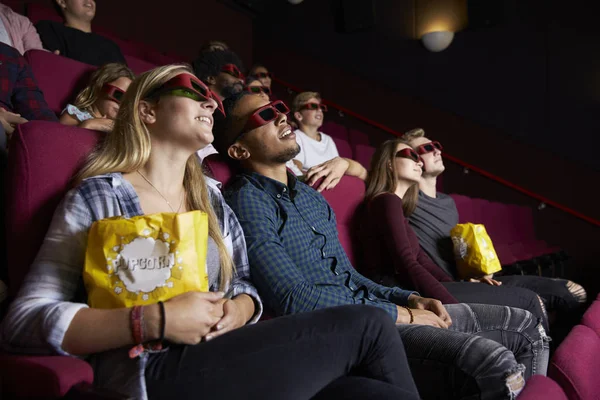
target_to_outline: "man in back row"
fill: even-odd
[[[55,0],[65,20],[64,24],[53,21],[39,21],[36,26],[45,49],[69,58],[85,63],[97,66],[101,66],[108,63],[118,63],[127,64],[118,45],[111,40],[105,37],[92,32],[92,22],[95,16],[96,8],[96,0]]]
[[[545,374],[548,362],[548,352],[545,334],[528,311],[499,306],[458,304],[444,307],[438,300],[419,297],[418,293],[383,286],[366,279],[353,268],[338,239],[334,212],[320,194],[287,172],[285,164],[299,153],[299,147],[285,115],[286,107],[269,101],[263,96],[242,92],[224,101],[227,118],[216,122],[214,130],[219,152],[239,162],[244,170],[230,185],[225,198],[237,215],[245,234],[253,279],[267,306],[279,316],[346,304],[369,304],[385,309],[398,325],[419,391],[423,398],[460,398],[475,395],[484,398],[512,398],[522,390],[525,378],[535,374]]]

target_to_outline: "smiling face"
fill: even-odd
[[[104,116],[109,119],[115,119],[119,110],[120,104],[117,102],[111,99],[103,92],[98,99],[94,104],[95,107],[99,116]],[[116,80],[108,83],[119,88],[126,92],[132,82],[130,78],[125,77],[121,77]]]
[[[302,109],[297,111],[294,115],[299,124],[303,125],[308,127],[317,129],[321,127],[324,121],[324,115],[321,109],[312,110]],[[313,104],[320,105],[321,100],[317,98],[312,98],[302,105]]]
[[[393,163],[394,163],[395,179],[398,183],[400,181],[412,183],[418,183],[421,177],[422,173],[422,165],[423,165],[421,161],[416,162],[409,158],[403,157],[396,155],[399,151],[406,149],[412,149],[408,144],[399,143],[396,148]]]
[[[275,119],[259,127],[243,133],[229,149],[228,153],[232,158],[270,165],[284,164],[297,155],[300,150],[291,127],[288,123],[286,115],[279,113]],[[249,119],[256,111],[270,103],[268,99],[260,95],[246,95],[240,99],[231,112],[234,122],[231,130],[242,133]]]
[[[445,171],[445,167],[443,162],[442,153],[440,150],[436,149],[434,151],[426,153],[420,155],[424,163],[425,170],[422,176],[438,176]],[[416,149],[417,147],[431,142],[431,140],[425,137],[419,137],[419,138],[412,139],[410,143],[413,149]]]
[[[158,98],[157,102],[153,103],[141,102],[141,108],[148,107],[152,110],[150,119],[146,119],[146,124],[154,140],[171,143],[182,147],[190,151],[196,151],[205,147],[213,141],[213,114],[218,104],[215,100],[202,98],[200,102],[187,97],[172,94],[168,92]]]

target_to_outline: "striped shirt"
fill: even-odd
[[[118,172],[86,179],[82,184],[68,192],[56,211],[45,239],[18,296],[12,304],[0,329],[0,337],[3,350],[33,354],[53,354],[70,355],[62,349],[63,338],[75,314],[81,309],[86,307],[82,281],[82,276],[88,231],[94,221],[115,216],[133,217],[143,215],[139,199],[132,185]],[[226,296],[231,297],[244,293],[252,297],[256,305],[256,312],[250,323],[257,322],[262,312],[261,301],[256,290],[250,281],[250,274],[243,232],[234,214],[224,201],[215,181],[207,177],[207,183],[212,205],[218,219],[225,243],[232,257],[236,270],[235,276],[229,286]],[[94,369],[96,385],[141,399],[146,399],[144,374],[148,353],[136,359],[128,358],[128,348],[122,348],[91,356],[89,360]],[[219,276],[214,273],[219,269],[208,267],[210,290],[218,290]],[[216,246],[208,246],[215,251]],[[216,259],[210,255],[208,259]]]

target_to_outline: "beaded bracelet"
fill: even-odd
[[[401,306],[407,310],[410,316],[410,320],[409,324],[413,324],[414,320],[414,315],[412,311],[409,307],[405,306]]]
[[[134,358],[140,355],[144,350],[143,344],[145,337],[143,317],[143,306],[134,306],[131,311],[130,315],[131,327],[133,341],[135,345],[129,352],[129,357]]]

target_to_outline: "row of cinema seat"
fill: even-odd
[[[65,192],[69,189],[70,179],[82,161],[101,138],[102,134],[89,130],[41,121],[34,121],[19,127],[11,142],[9,162],[7,195],[8,263],[11,294],[15,294],[36,254],[45,234],[55,208]],[[558,348],[552,358],[548,377],[537,376],[530,380],[519,399],[526,400],[542,399],[555,400],[591,400],[600,398],[600,380],[595,376],[600,368],[600,311],[600,295],[583,317],[582,324],[576,326]],[[0,394],[5,398],[61,398],[71,390],[81,390],[82,385],[93,383],[93,374],[90,366],[84,360],[59,356],[29,356],[0,353]],[[344,177],[336,188],[323,194],[336,213],[340,239],[352,261],[355,257],[352,245],[352,218],[364,195],[364,184],[356,178]],[[207,159],[208,167],[215,177],[227,184],[233,173],[218,156]],[[88,398],[102,398],[90,393]]]

